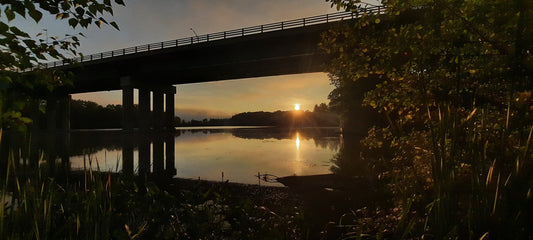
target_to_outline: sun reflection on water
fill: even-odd
[[[299,132],[297,132],[296,135],[296,141],[295,139],[296,143],[296,149],[299,150],[300,148],[300,141]]]
[[[297,175],[301,175],[302,171],[303,164],[300,149],[300,136],[299,132],[296,132],[296,136],[295,140],[296,146],[295,156],[295,160],[293,163],[294,174]]]

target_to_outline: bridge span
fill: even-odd
[[[57,109],[66,109],[60,106],[70,99],[69,94],[116,90],[123,90],[123,130],[133,130],[133,120],[137,115],[140,129],[156,129],[173,128],[174,110],[174,96],[177,90],[173,85],[182,84],[302,73],[321,72],[327,56],[319,49],[320,35],[342,20],[355,19],[362,14],[381,14],[386,10],[382,7],[369,7],[358,12],[341,12],[221,32],[110,51],[77,58],[73,64],[66,61],[53,62],[43,65],[46,67],[59,69],[74,73],[74,86],[60,91],[63,96],[50,98],[47,105],[51,114],[56,114]],[[133,92],[135,88],[139,90],[139,104],[137,114],[135,114],[133,103]],[[68,109],[60,111],[61,122],[68,124]],[[60,126],[62,130],[70,126]],[[55,121],[56,117],[49,117]],[[49,127],[55,124],[50,122]],[[150,97],[153,93],[152,102]]]

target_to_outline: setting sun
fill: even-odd
[[[296,110],[300,110],[300,104],[294,104],[294,109]]]

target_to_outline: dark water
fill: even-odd
[[[45,164],[44,158],[56,159],[55,164],[62,165],[71,170],[91,169],[104,171],[142,173],[164,173],[173,177],[213,180],[228,180],[232,182],[258,184],[257,174],[271,174],[276,176],[307,175],[330,173],[332,164],[331,160],[340,148],[340,134],[338,128],[312,128],[294,129],[227,127],[213,127],[211,128],[178,128],[175,133],[143,133],[124,134],[120,131],[107,130],[73,131],[67,136],[55,137],[46,136],[33,137],[32,148],[22,148],[17,151],[21,153],[31,151],[45,154],[34,158],[41,160],[40,164]],[[23,162],[36,160],[28,160],[24,157],[18,157]],[[279,185],[279,183],[262,183],[260,184]],[[17,142],[13,138],[10,142]]]

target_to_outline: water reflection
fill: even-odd
[[[297,132],[296,135],[296,149],[299,150],[300,148],[300,141],[299,132]]]
[[[80,170],[90,167],[104,171],[117,171],[129,174],[148,174],[172,177],[197,178],[220,181],[223,174],[225,179],[236,182],[257,184],[257,172],[274,174],[278,176],[320,174],[330,172],[331,159],[339,149],[339,132],[336,128],[313,129],[243,128],[212,128],[210,129],[178,129],[173,133],[154,133],[140,132],[124,134],[120,131],[75,131],[63,136],[46,134],[7,140],[11,147],[21,153],[30,153],[31,157],[16,157],[27,164],[33,166],[38,163],[38,159],[49,159],[43,164],[48,164],[51,169],[60,169],[65,171]],[[8,150],[2,150],[3,157]]]
[[[333,155],[332,161],[333,165],[331,169],[334,173],[341,175],[350,176],[373,176],[372,171],[372,166],[370,166],[369,157],[365,158],[362,151],[363,149],[361,142],[360,142],[364,137],[353,135],[341,135],[340,139],[341,141],[341,147],[337,154]]]

